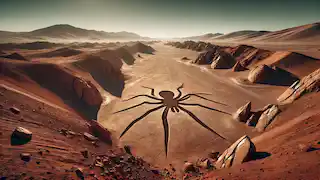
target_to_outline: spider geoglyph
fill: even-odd
[[[147,111],[142,115],[131,122],[120,135],[120,138],[135,124],[151,113],[164,108],[162,115],[162,119],[164,130],[164,140],[165,150],[166,156],[168,151],[169,128],[168,123],[167,116],[170,109],[174,113],[179,112],[180,110],[186,113],[194,120],[203,127],[222,138],[222,139],[227,140],[212,129],[203,122],[195,115],[190,111],[184,108],[183,106],[196,106],[226,114],[231,115],[231,114],[226,112],[205,106],[200,104],[194,103],[188,103],[182,102],[193,96],[212,102],[226,106],[226,104],[211,100],[206,98],[200,95],[211,95],[207,93],[193,93],[187,94],[183,96],[181,90],[183,88],[183,84],[177,88],[178,94],[175,98],[173,91],[159,91],[159,95],[162,99],[155,96],[155,92],[154,88],[144,86],[141,87],[145,88],[152,90],[151,91],[150,95],[144,94],[137,95],[122,101],[128,101],[140,97],[146,97],[156,102],[143,101],[143,102],[127,108],[118,111],[113,113],[118,113],[132,109],[145,104],[160,105]]]

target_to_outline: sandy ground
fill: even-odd
[[[155,88],[156,95],[159,91],[168,90],[178,94],[177,89],[183,82],[184,86],[182,90],[183,94],[191,93],[204,92],[210,93],[213,95],[206,95],[209,99],[227,104],[227,106],[217,104],[193,97],[186,101],[189,103],[197,103],[228,112],[232,114],[240,107],[249,101],[252,101],[254,109],[260,108],[270,103],[276,103],[276,97],[284,91],[285,87],[279,87],[263,85],[238,85],[227,76],[222,76],[226,72],[212,70],[205,66],[198,66],[179,60],[184,56],[193,59],[197,57],[198,53],[190,50],[184,50],[158,44],[153,46],[156,50],[155,55],[148,56],[137,62],[131,67],[124,70],[125,74],[129,74],[130,78],[126,83],[121,100],[114,101],[108,105],[101,108],[98,120],[106,127],[113,130],[119,135],[132,121],[140,116],[150,109],[158,106],[146,104],[136,108],[116,114],[111,113],[145,101],[155,102],[153,100],[145,97],[138,98],[125,102],[120,102],[134,95],[145,94],[150,94],[150,90],[140,87],[145,86]],[[246,126],[231,119],[231,116],[199,107],[191,107],[183,106],[191,111],[204,122],[218,133],[227,139],[226,141],[202,127],[186,114],[182,112],[177,113],[169,112],[168,118],[170,130],[169,147],[168,156],[166,157],[164,149],[164,132],[161,117],[162,109],[152,113],[136,124],[121,139],[121,143],[132,146],[137,155],[141,156],[149,162],[160,167],[165,167],[170,163],[176,165],[179,169],[186,160],[193,161],[200,157],[206,157],[208,153],[214,150],[218,151],[222,151],[241,136],[246,134],[252,137],[257,134],[254,129]]]

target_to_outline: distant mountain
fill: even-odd
[[[277,41],[281,40],[300,41],[320,41],[320,22],[317,23],[309,24],[296,27],[294,27],[282,30],[271,32],[255,38],[254,40],[256,41],[263,40],[269,41],[273,41],[277,40]]]
[[[256,37],[269,33],[269,31],[255,31],[249,30],[246,30],[242,31],[238,31],[230,33],[220,36],[213,38],[211,39],[216,39],[216,40],[220,39],[224,40],[228,39],[233,40],[237,39],[236,40],[252,38]]]
[[[23,41],[46,40],[68,40],[72,41],[81,40],[108,40],[112,39],[123,40],[132,40],[147,39],[137,34],[129,32],[121,31],[123,32],[110,32],[91,30],[84,29],[65,24],[58,24],[60,25],[55,25],[48,27],[28,32],[16,32],[0,31],[0,41],[8,42]]]
[[[199,36],[195,36],[185,37],[181,39],[188,40],[209,40],[209,39],[223,35],[222,33],[213,33],[215,34],[211,33],[206,33],[208,34],[204,34]]]
[[[320,23],[318,22],[316,23],[310,24],[294,27],[276,31],[250,31],[252,30],[238,31],[234,32],[220,36],[209,39],[213,41],[238,42],[257,42],[257,43],[261,42],[265,43],[266,42],[298,42],[319,43],[320,41]]]

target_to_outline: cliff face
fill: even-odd
[[[95,119],[98,111],[103,100],[101,95],[97,88],[93,83],[88,80],[79,77],[73,72],[69,69],[65,67],[59,65],[51,64],[19,63],[9,62],[5,62],[7,63],[2,63],[1,67],[3,67],[1,73],[5,77],[11,79],[19,83],[28,84],[28,87],[34,86],[33,87],[37,86],[39,95],[44,92],[44,89],[54,94],[66,104],[73,108],[88,119]],[[39,85],[43,89],[39,89]]]

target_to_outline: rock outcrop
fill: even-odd
[[[199,64],[199,65],[210,64],[213,62],[213,59],[215,55],[215,51],[211,50],[209,51],[205,51],[207,52],[200,53],[196,60],[192,61],[192,63]]]
[[[272,105],[272,106],[264,111],[261,115],[256,125],[256,127],[258,131],[259,132],[260,132],[264,131],[266,127],[267,127],[280,111],[280,110],[277,105]]]
[[[109,131],[96,121],[95,120],[91,120],[90,123],[89,127],[90,133],[91,133],[101,141],[106,143],[108,144],[112,144],[112,141],[111,132]]]
[[[237,72],[247,70],[244,66],[241,65],[240,61],[237,61],[235,65],[233,66],[232,70],[233,72]]]
[[[226,150],[224,151],[220,157],[219,157],[217,162],[215,163],[215,167],[219,169],[222,168],[226,168],[230,167],[234,165],[240,164],[244,162],[249,161],[255,154],[256,150],[255,145],[254,145],[249,137],[245,135],[246,136],[243,136],[239,139]]]
[[[218,53],[217,54],[213,60],[212,65],[211,63],[211,68],[216,69],[228,69],[233,67],[235,63],[235,61],[233,57],[228,53],[221,51]]]
[[[248,103],[238,109],[237,111],[233,116],[234,119],[240,122],[246,122],[250,115],[251,111],[251,102],[248,102]]]
[[[100,93],[90,81],[87,81],[78,77],[76,77],[73,84],[74,90],[79,98],[89,105],[94,106],[100,106],[103,100],[103,99]]]
[[[273,75],[273,69],[266,65],[261,65],[257,66],[251,70],[248,76],[248,80],[253,83],[266,83],[267,79],[271,76]]]
[[[278,99],[277,99],[279,103],[284,104],[290,103],[302,96],[303,94],[311,92],[316,92],[320,90],[320,69],[317,70],[306,76],[299,81],[297,81],[290,86],[284,93],[280,95]]]

